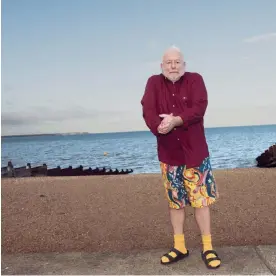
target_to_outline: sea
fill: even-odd
[[[148,173],[159,173],[160,169],[157,156],[156,139],[149,131],[139,131],[135,132],[106,133],[96,134],[61,134],[30,136],[10,136],[2,137],[1,150],[1,167],[6,166],[10,159],[15,167],[24,166],[29,162],[33,167],[46,163],[49,169],[59,166],[63,168],[70,166],[77,167],[81,165],[85,168],[105,167],[113,169],[134,169],[133,174]],[[208,144],[211,158],[212,168],[217,169],[242,168],[255,167],[256,163],[255,159],[270,146],[276,143],[276,125],[264,125],[260,126],[222,127],[205,129]]]

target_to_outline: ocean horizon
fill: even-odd
[[[38,136],[42,136],[61,135],[73,135],[98,134],[106,134],[127,133],[146,132],[151,132],[148,130],[133,130],[129,131],[123,131],[103,132],[91,132],[87,131],[79,132],[67,132],[47,133],[35,133],[17,134],[5,135],[1,135],[1,138],[16,137]],[[276,124],[263,124],[261,125],[250,125],[230,126],[225,126],[209,127],[205,127],[205,130],[210,129],[214,129],[221,128],[219,129],[228,128],[236,128],[251,127],[255,127],[276,126]]]
[[[12,161],[14,166],[25,166],[28,162],[33,166],[37,166],[46,163],[49,168],[60,166],[63,168],[70,166],[76,167],[81,165],[85,168],[106,167],[114,169],[133,169],[135,173],[156,173],[160,172],[159,163],[157,156],[156,143],[156,138],[147,130],[141,130],[139,131],[99,133],[90,133],[86,132],[76,133],[60,133],[38,134],[12,135],[1,137],[1,148],[2,152],[1,159],[1,167],[6,166],[8,161]],[[273,125],[233,126],[227,127],[206,127],[205,131],[210,153],[212,166],[215,169],[221,169],[255,167],[256,164],[255,158],[272,145],[276,143],[276,124]]]

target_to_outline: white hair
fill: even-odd
[[[167,50],[168,51],[173,50],[178,52],[181,53],[181,49],[175,45],[174,44],[170,46]]]
[[[172,45],[164,51],[163,57],[164,59],[164,57],[168,52],[175,51],[179,53],[184,60],[183,54],[180,48],[176,46],[174,44]]]

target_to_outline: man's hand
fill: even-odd
[[[161,123],[158,127],[158,132],[162,134],[166,134],[170,132],[173,128],[182,124],[183,123],[181,118],[177,116],[178,117],[173,116],[172,112],[171,114],[160,114],[159,116],[163,119]]]

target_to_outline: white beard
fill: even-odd
[[[162,74],[168,79],[173,82],[176,82],[177,81],[184,75],[185,71],[183,70],[179,73],[181,74],[175,75],[166,76],[163,71],[162,69]]]

